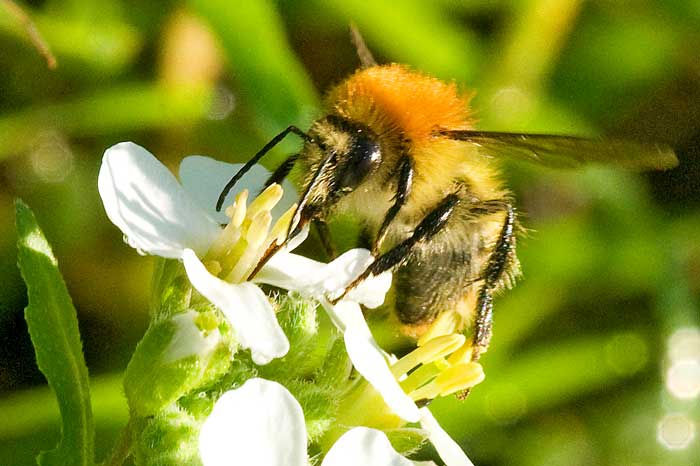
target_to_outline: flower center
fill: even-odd
[[[237,195],[233,204],[226,209],[225,213],[230,219],[210,248],[204,259],[204,264],[211,273],[231,283],[239,283],[245,281],[253,271],[270,247],[281,245],[285,239],[293,215],[296,209],[296,205],[291,206],[272,226],[272,216],[271,211],[282,198],[283,190],[279,184],[271,184],[247,206],[248,190],[244,190]]]

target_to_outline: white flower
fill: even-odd
[[[439,395],[447,395],[475,385],[485,378],[479,363],[469,362],[470,354],[465,336],[452,334],[435,337],[397,361],[381,349],[374,340],[358,305],[351,301],[342,301],[334,306],[322,301],[332,319],[343,332],[347,351],[355,367],[381,396],[392,411],[407,422],[419,422],[441,458],[447,466],[474,466],[459,446],[442,428],[427,408],[418,409],[413,400],[433,399]],[[425,364],[436,364],[443,369],[442,373],[425,376],[419,371],[406,376],[409,371]],[[362,410],[363,406],[354,406],[355,409]],[[404,388],[399,383],[399,379],[404,383]]]
[[[204,423],[199,436],[199,451],[204,466],[262,465],[269,466],[307,466],[307,437],[302,407],[285,387],[276,382],[255,378],[247,381],[239,388],[223,394]],[[357,426],[340,437],[325,456],[321,466],[396,466],[433,465],[433,463],[415,463],[395,452],[383,431]]]
[[[143,148],[130,142],[114,145],[105,152],[98,180],[98,187],[108,217],[124,234],[129,244],[141,252],[181,260],[192,285],[223,312],[235,330],[241,346],[250,349],[255,364],[264,364],[287,353],[289,346],[288,340],[280,327],[268,298],[258,286],[246,280],[260,257],[273,242],[280,241],[285,231],[294,208],[287,209],[271,229],[272,215],[269,211],[276,205],[282,211],[294,202],[282,199],[282,189],[275,186],[269,188],[246,208],[247,188],[256,193],[270,174],[263,168],[256,165],[242,181],[237,192],[232,192],[224,205],[232,205],[227,214],[216,212],[214,207],[221,188],[240,165],[232,165],[199,156],[187,157],[180,166],[181,185],[164,165]],[[310,296],[336,291],[354,280],[373,259],[367,250],[357,249],[349,251],[328,265],[288,253],[305,238],[301,234],[271,259],[253,281],[272,284]],[[381,304],[391,281],[389,274],[379,279],[369,281],[349,297],[369,306]],[[286,186],[287,193],[293,193],[291,186]],[[221,223],[228,223],[227,228],[221,229]]]
[[[224,313],[236,332],[241,346],[250,349],[254,362],[264,364],[287,353],[289,344],[277,321],[268,297],[251,281],[246,281],[262,251],[283,232],[293,210],[288,210],[270,231],[270,209],[280,200],[281,188],[276,194],[264,193],[246,210],[246,187],[257,193],[270,173],[256,165],[241,181],[238,191],[230,193],[224,205],[233,204],[227,215],[214,210],[220,189],[240,167],[199,156],[185,157],[180,167],[181,186],[166,167],[140,146],[128,142],[115,145],[105,152],[98,180],[98,186],[108,218],[121,229],[130,245],[143,253],[182,260],[192,285]],[[454,374],[425,384],[407,394],[397,382],[411,369],[454,351],[455,341],[439,342],[437,353],[425,355],[421,347],[399,362],[404,369],[397,370],[397,364],[390,366],[391,356],[382,351],[373,338],[358,303],[371,308],[381,305],[391,282],[391,274],[387,273],[365,280],[333,307],[326,298],[350,284],[374,259],[366,249],[352,249],[327,265],[289,252],[304,239],[301,234],[273,256],[252,280],[285,288],[319,300],[343,335],[349,357],[358,371],[377,391],[392,411],[407,422],[420,422],[448,466],[471,465],[466,456],[441,428],[427,410],[419,410],[414,401],[426,394],[431,398],[468,385],[484,375],[460,356],[448,364],[458,376],[467,372],[466,383],[454,383]],[[217,269],[222,243],[228,244],[241,239],[256,242],[256,247],[248,247],[222,280]],[[374,433],[361,435],[356,433],[336,445],[360,441],[380,445]],[[294,201],[282,199],[276,208],[282,211]],[[293,193],[293,189],[287,185],[284,192]],[[397,462],[368,464],[413,464]],[[222,223],[229,223],[226,229],[220,228]],[[245,217],[246,227],[241,229]]]

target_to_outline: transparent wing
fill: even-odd
[[[672,149],[666,146],[657,144],[647,144],[621,140],[593,139],[571,136],[498,132],[470,130],[444,130],[437,130],[437,135],[470,143],[482,148],[481,153],[488,157],[507,157],[539,163],[547,166],[568,168],[577,167],[586,163],[601,163],[635,170],[668,169],[676,166],[678,161]]]

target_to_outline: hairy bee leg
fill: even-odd
[[[290,156],[282,162],[267,180],[264,185],[262,190],[263,192],[266,188],[275,183],[281,183],[285,179],[292,169],[300,154],[296,154],[291,156]]]
[[[474,361],[478,360],[482,352],[485,352],[489,345],[491,339],[492,333],[493,303],[493,297],[489,288],[482,287],[479,293],[477,304],[477,315],[472,343],[472,355],[471,359]]]
[[[476,310],[475,330],[472,342],[473,349],[472,360],[479,360],[480,354],[488,348],[492,333],[493,299],[492,290],[503,277],[512,255],[514,247],[516,215],[512,204],[507,204],[506,209],[506,217],[497,242],[488,260],[483,275],[484,283],[479,291]]]
[[[319,218],[314,218],[313,223],[316,229],[320,239],[323,247],[329,260],[335,259],[337,255],[337,252],[332,240],[332,237],[327,223],[323,220]]]
[[[371,275],[378,275],[392,268],[402,262],[408,255],[413,247],[420,242],[429,239],[437,233],[442,230],[452,214],[456,205],[459,203],[459,196],[455,194],[450,194],[443,199],[438,206],[429,213],[418,225],[411,236],[384,254],[380,256],[356,279],[351,284],[347,286],[342,295],[332,300],[333,305],[341,299],[352,289]]]
[[[372,246],[372,254],[376,256],[387,233],[391,223],[407,200],[411,190],[414,172],[413,165],[410,157],[404,156],[399,167],[399,173],[397,191],[394,199],[394,203],[387,212],[385,216],[382,224],[378,231],[377,235]]]

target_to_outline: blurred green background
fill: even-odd
[[[435,401],[432,410],[478,465],[659,465],[700,466],[700,26],[700,3],[694,0],[407,0],[402,2],[349,0],[140,2],[135,0],[39,0],[22,3],[58,59],[58,68],[50,71],[5,1],[0,2],[0,420],[0,465],[33,464],[37,451],[51,447],[59,438],[57,407],[36,366],[22,313],[27,298],[16,264],[13,198],[22,197],[34,210],[52,244],[78,311],[93,391],[99,459],[105,456],[128,417],[119,377],[145,327],[151,262],[132,252],[106,218],[97,193],[96,180],[103,150],[118,141],[132,140],[148,148],[172,168],[187,154],[204,154],[228,161],[243,161],[289,123],[305,127],[323,112],[318,103],[323,91],[352,72],[359,64],[348,37],[348,24],[354,20],[380,62],[400,62],[477,91],[473,103],[482,129],[602,135],[667,143],[677,151],[681,166],[666,173],[635,174],[598,167],[566,172],[512,163],[505,170],[530,234],[518,244],[525,279],[497,301],[493,347],[483,359],[488,377],[463,404],[451,398]],[[270,168],[299,145],[289,140],[265,162]]]

